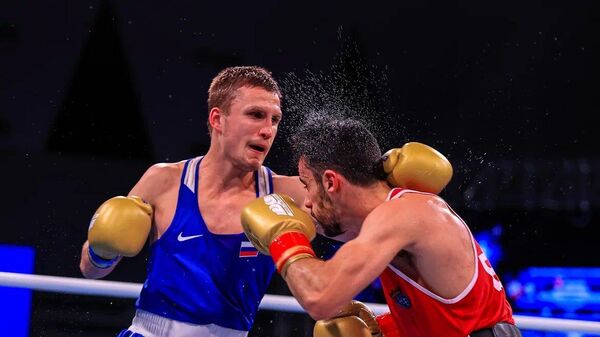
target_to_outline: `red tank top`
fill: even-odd
[[[503,287],[481,248],[471,235],[477,268],[470,283],[463,292],[453,299],[445,299],[433,293],[414,281],[397,269],[390,265],[385,269],[381,276],[381,280],[385,298],[402,336],[407,337],[430,337],[434,336],[455,337],[465,337],[474,331],[492,326],[499,322],[506,322],[514,324],[511,307],[507,301]],[[388,200],[397,198],[406,192],[421,193],[415,191],[395,189],[389,193]]]

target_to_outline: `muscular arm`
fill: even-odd
[[[155,164],[148,169],[129,193],[128,196],[139,196],[154,207],[157,200],[167,187],[168,189],[170,173],[168,170],[173,170],[174,164]],[[89,244],[86,239],[82,248],[80,263],[80,270],[85,278],[91,278],[95,279],[104,277],[112,272],[120,260],[109,268],[104,269],[96,267],[90,262],[88,254],[88,248]]]
[[[384,203],[376,208],[364,221],[361,231],[357,237],[343,245],[329,261],[323,261],[316,259],[303,259],[291,264],[287,272],[286,280],[291,291],[300,303],[315,320],[330,318],[336,314],[340,307],[347,303],[370,283],[379,276],[400,250],[409,248],[415,244],[418,237],[423,231],[422,221],[423,203],[419,201],[415,203],[415,196],[407,195],[399,199]]]

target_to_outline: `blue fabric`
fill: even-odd
[[[167,318],[197,324],[213,324],[237,330],[249,331],[252,325],[260,302],[265,293],[275,268],[270,257],[262,254],[242,254],[242,247],[247,246],[249,242],[244,233],[225,235],[214,234],[209,231],[203,219],[198,206],[198,176],[201,172],[196,171],[193,191],[184,183],[187,171],[191,168],[198,170],[200,165],[190,165],[191,160],[187,160],[182,175],[177,206],[173,221],[166,232],[151,247],[151,254],[147,271],[148,275],[137,303],[138,308]],[[267,169],[269,189],[268,193],[272,193],[271,171]]]
[[[144,337],[143,335],[133,332],[129,330],[123,330],[116,336],[119,337]]]

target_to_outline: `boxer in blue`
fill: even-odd
[[[209,89],[209,111],[208,124],[212,143],[205,156],[176,163],[162,163],[151,166],[126,197],[113,198],[104,203],[96,213],[83,249],[80,267],[84,276],[90,278],[100,278],[111,272],[122,256],[134,256],[141,250],[149,234],[151,242],[151,254],[147,270],[147,278],[137,303],[137,311],[130,328],[122,332],[122,336],[245,336],[250,329],[256,312],[275,268],[269,258],[257,252],[244,235],[240,223],[240,213],[242,206],[257,197],[283,189],[301,199],[303,191],[297,178],[275,175],[262,164],[272,144],[282,117],[280,106],[280,88],[267,70],[257,67],[234,67],[225,69],[214,78]]]
[[[273,143],[282,115],[280,104],[281,95],[279,87],[268,71],[259,67],[232,67],[222,71],[213,80],[209,89],[208,106],[209,110],[208,123],[211,139],[211,146],[205,155],[176,163],[162,163],[151,166],[126,197],[114,197],[102,204],[92,218],[87,240],[83,245],[80,267],[85,278],[101,278],[110,273],[123,256],[136,256],[149,238],[151,252],[147,270],[147,278],[136,304],[137,310],[131,326],[118,336],[169,337],[235,337],[247,335],[275,268],[270,258],[257,252],[243,232],[240,220],[241,208],[256,198],[275,192],[289,195],[302,205],[305,195],[303,186],[297,177],[289,177],[274,174],[262,164]],[[404,169],[398,162],[393,168]],[[392,168],[389,177],[395,176]]]

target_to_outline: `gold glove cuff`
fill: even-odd
[[[290,265],[295,262],[302,259],[309,258],[316,258],[316,257],[310,254],[306,253],[302,253],[291,257],[288,259],[284,265],[281,270],[281,274],[284,280],[285,280],[287,274],[287,270]]]

